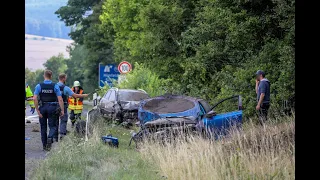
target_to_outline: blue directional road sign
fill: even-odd
[[[109,64],[107,65],[99,64],[99,86],[102,87],[104,86],[103,82],[107,82],[111,87],[112,85],[112,81],[110,80],[118,80],[118,75],[119,77],[120,73],[116,64]]]

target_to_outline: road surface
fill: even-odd
[[[25,140],[25,180],[29,179],[33,169],[38,166],[39,162],[42,160],[47,156],[47,152],[43,151],[42,146],[40,134],[39,130],[40,130],[39,118],[36,111],[33,115],[30,111],[30,107],[28,105],[26,110],[25,127],[25,138],[30,138],[30,140]],[[83,111],[82,116],[86,116],[86,112],[87,113],[90,106],[86,105],[85,104]],[[69,119],[67,129],[70,130],[71,128],[71,123]],[[28,119],[32,123],[26,123]],[[55,143],[52,145],[55,146],[59,144]],[[33,131],[35,130],[36,132]]]
[[[42,150],[42,145],[40,137],[40,132],[33,132],[33,129],[38,129],[38,131],[40,127],[39,124],[39,120],[37,115],[33,115],[29,112],[31,107],[27,107],[26,111],[27,117],[26,119],[25,117],[25,122],[30,119],[31,123],[25,123],[25,138],[30,138],[30,140],[25,140],[25,180],[29,179],[30,176],[33,168],[37,166],[39,161],[45,158],[47,153]],[[36,111],[35,114],[37,114]]]

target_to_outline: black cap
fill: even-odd
[[[262,70],[258,70],[256,73],[256,75],[260,75],[265,76],[265,74]]]

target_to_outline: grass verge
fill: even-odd
[[[55,179],[133,179],[161,179],[165,178],[174,180],[215,179],[295,179],[295,127],[294,116],[275,120],[263,126],[258,126],[251,122],[245,123],[242,130],[232,130],[231,135],[218,141],[211,141],[195,137],[191,137],[186,141],[178,141],[174,144],[161,144],[154,142],[146,142],[139,151],[136,151],[133,146],[129,148],[130,130],[125,129],[117,126],[100,126],[102,130],[95,130],[94,135],[86,142],[72,135],[61,141],[59,146],[51,151],[49,157],[43,161],[33,174],[33,179],[44,179],[48,180]],[[103,144],[100,139],[102,134],[106,135],[110,133],[119,139],[119,149],[115,149]]]
[[[109,126],[98,130],[95,129],[94,134],[87,142],[71,134],[65,137],[56,148],[53,148],[47,158],[41,162],[38,168],[33,173],[31,179],[52,180],[60,179],[77,180],[83,179],[90,180],[103,180],[108,179],[113,180],[150,179],[159,179],[160,175],[158,175],[154,169],[152,164],[142,159],[141,154],[134,149],[134,146],[128,147],[130,137],[130,130],[119,127],[113,127]],[[110,133],[119,139],[119,148],[117,149],[104,144],[101,140],[101,135],[105,135]]]
[[[146,143],[141,151],[142,155],[150,162],[156,162],[161,171],[168,179],[181,180],[203,179],[207,180],[236,179],[295,179],[295,126],[294,117],[288,117],[276,121],[281,123],[270,122],[264,126],[258,126],[252,123],[245,124],[243,131],[232,129],[230,137],[226,137],[218,141],[210,141],[196,137],[190,137],[185,141],[179,141],[175,144],[163,144],[151,142]]]

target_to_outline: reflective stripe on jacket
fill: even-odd
[[[68,100],[68,104],[69,104],[68,106],[69,110],[82,110],[83,108],[83,102],[79,100],[81,99],[79,98],[69,97]],[[77,94],[83,94],[83,90],[81,88]],[[74,86],[71,90],[74,92]]]
[[[26,86],[26,97],[27,101],[30,106],[30,107],[34,108],[35,107],[33,99],[33,94],[30,88],[30,86]]]

